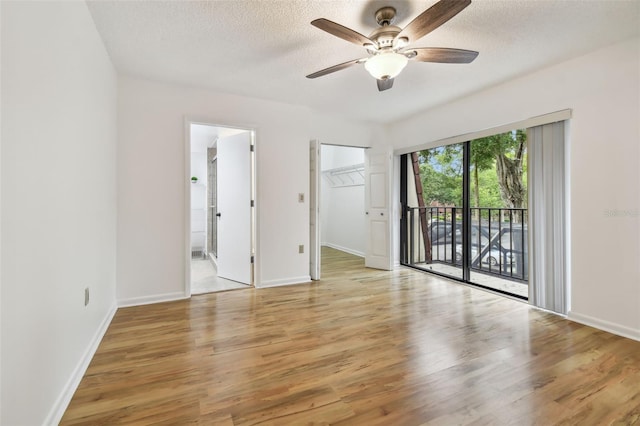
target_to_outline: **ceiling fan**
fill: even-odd
[[[404,29],[392,25],[396,16],[396,9],[389,6],[379,9],[375,14],[376,21],[381,27],[376,29],[367,37],[349,28],[323,18],[317,19],[310,23],[314,26],[342,39],[361,46],[367,50],[370,56],[338,64],[306,76],[311,79],[326,75],[349,67],[356,64],[364,64],[365,68],[377,81],[378,91],[389,90],[393,85],[394,78],[401,72],[410,60],[425,62],[448,63],[470,63],[478,56],[478,52],[474,51],[450,48],[407,48],[408,44],[416,41],[437,28],[459,13],[470,4],[472,0],[441,0],[412,20]]]

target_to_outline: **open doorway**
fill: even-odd
[[[320,279],[321,269],[334,261],[345,263],[345,259],[351,259],[346,263],[353,264],[364,263],[366,238],[365,195],[365,148],[312,143],[311,170],[311,219],[312,245],[311,275],[313,279]],[[312,154],[317,145],[316,155]],[[318,253],[315,260],[314,266],[314,253]]]
[[[189,236],[188,251],[189,265],[187,281],[191,295],[249,287],[253,284],[254,238],[255,233],[254,152],[254,131],[202,123],[189,123],[189,190]]]

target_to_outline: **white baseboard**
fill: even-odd
[[[582,324],[600,329],[617,335],[635,340],[640,341],[640,330],[628,327],[618,324],[570,311],[567,315],[568,319]]]
[[[186,296],[184,292],[172,292],[174,293],[169,293],[149,296],[145,296],[126,299],[121,299],[117,300],[119,308],[125,307],[138,306],[157,303],[179,300],[188,299],[190,296]]]
[[[361,257],[365,257],[365,253],[355,250],[330,243],[322,243],[322,245],[351,254],[357,256]]]
[[[46,425],[58,425],[60,422],[70,402],[85,373],[117,310],[115,305],[110,308],[105,317],[96,331],[71,375],[47,416],[43,424]]]
[[[309,274],[305,276],[288,278],[276,280],[263,281],[258,285],[256,285],[256,288],[264,288],[282,286],[289,285],[311,283],[311,278]]]

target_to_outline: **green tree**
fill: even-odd
[[[427,206],[435,202],[441,205],[452,205],[461,206],[461,189],[460,180],[453,176],[435,170],[432,164],[427,163],[420,164],[420,171],[423,187],[424,200]]]
[[[472,202],[475,207],[512,208],[526,208],[526,133],[522,129],[478,139],[472,141],[470,150],[471,194]],[[426,206],[436,202],[442,205],[462,206],[463,143],[420,151],[419,156],[420,170],[424,199]]]
[[[480,195],[480,191],[479,176],[481,172],[491,169],[495,166],[495,144],[491,141],[485,141],[477,140],[472,142],[470,152],[470,162],[473,175],[474,203],[474,207],[486,207],[485,203],[481,204]]]
[[[478,177],[478,183],[477,190],[473,189],[474,197],[479,198],[479,206],[494,208],[501,208],[503,205],[499,188],[497,177],[495,170],[492,168],[479,172]]]
[[[442,205],[449,205],[462,206],[462,145],[449,145],[451,146],[441,147],[421,151],[419,156],[420,162],[420,172],[423,188],[423,194],[426,205],[436,202]]]
[[[480,207],[479,193],[478,188],[479,182],[476,173],[495,167],[498,184],[503,205],[508,208],[523,208],[526,204],[526,189],[524,177],[526,154],[526,132],[522,130],[517,130],[474,140],[471,145],[471,160],[474,170],[474,182],[476,198],[476,206]]]

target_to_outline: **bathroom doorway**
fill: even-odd
[[[189,127],[189,191],[189,238],[188,249],[189,267],[187,281],[191,295],[251,287],[253,283],[253,271],[255,223],[254,190],[254,134],[252,130],[210,124],[190,122]]]

